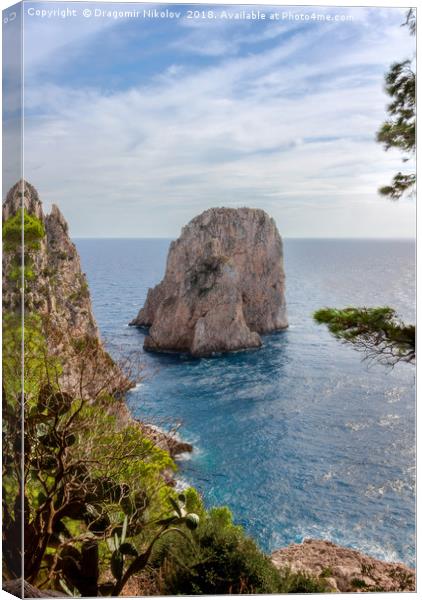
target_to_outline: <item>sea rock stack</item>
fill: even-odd
[[[183,228],[180,237],[171,244],[168,255],[165,276],[161,283],[149,290],[145,304],[130,325],[148,327],[149,333],[144,342],[144,349],[153,351],[189,353],[194,356],[208,356],[212,354],[260,347],[262,343],[260,335],[287,328],[282,242],[275,223],[263,210],[244,208],[237,209],[221,208],[212,208],[199,215]]]

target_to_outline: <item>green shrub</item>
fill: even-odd
[[[187,505],[200,516],[200,525],[193,535],[196,548],[192,549],[180,540],[170,536],[160,542],[154,556],[153,566],[160,569],[163,584],[162,594],[221,594],[244,593],[276,593],[282,591],[281,577],[269,558],[259,549],[254,541],[246,536],[242,528],[233,524],[231,512],[225,507],[212,509],[206,513],[195,490],[190,490],[187,494]]]
[[[17,282],[20,283],[22,278],[22,270],[25,282],[31,281],[35,278],[35,274],[33,270],[30,266],[24,266],[23,268],[19,265],[13,264],[10,270],[8,275],[8,279],[13,282]]]
[[[79,279],[79,283],[80,285],[78,289],[69,296],[69,300],[72,302],[76,302],[84,300],[89,298],[89,289],[88,284],[84,276],[80,274]]]
[[[32,250],[39,249],[40,241],[45,235],[45,229],[43,223],[36,217],[28,213],[26,209],[23,209],[23,219],[22,216],[22,209],[20,209],[3,224],[3,239],[5,251],[15,251],[21,246],[22,238],[22,223],[25,249]]]
[[[359,589],[363,589],[367,587],[367,585],[365,581],[359,578],[353,578],[351,581],[352,588],[353,587]]]
[[[197,513],[200,519],[198,529],[192,535],[194,546],[187,546],[182,540],[170,535],[158,543],[154,551],[151,565],[156,571],[161,594],[172,595],[233,594],[286,593],[317,593],[330,591],[325,579],[313,577],[303,572],[294,573],[289,570],[281,572],[273,565],[270,558],[262,552],[251,538],[247,537],[242,527],[233,523],[231,513],[227,507],[213,508],[207,512],[204,507],[197,491],[192,488],[185,491],[187,510]]]
[[[294,572],[289,569],[287,569],[281,572],[282,588],[282,593],[323,593],[329,591],[329,587],[323,576],[319,578],[314,577],[303,571]]]

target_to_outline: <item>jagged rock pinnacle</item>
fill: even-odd
[[[42,205],[35,188],[25,180],[21,179],[8,191],[6,198],[3,204],[3,221],[14,215],[20,208],[24,208],[31,214],[42,220],[43,216]]]
[[[23,179],[10,188],[3,205],[3,221],[7,221],[19,210],[24,207],[30,216],[35,217],[42,223],[45,233],[36,249],[25,247],[25,260],[28,272],[25,283],[24,306],[27,320],[34,314],[41,318],[48,347],[52,355],[58,355],[63,367],[62,386],[71,388],[75,386],[76,369],[72,366],[75,362],[78,353],[85,347],[86,392],[89,396],[89,378],[104,380],[104,389],[111,393],[120,392],[130,387],[129,382],[107,353],[102,345],[92,309],[90,294],[86,277],[82,270],[79,256],[76,248],[69,235],[67,222],[57,206],[53,204],[50,214],[44,214],[41,201],[35,188]],[[3,259],[3,308],[5,312],[19,312],[22,299],[20,285],[16,285],[9,275],[16,258],[13,253],[5,251]]]

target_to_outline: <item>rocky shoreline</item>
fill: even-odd
[[[134,417],[127,404],[124,398],[113,405],[111,412],[117,419],[119,426],[123,427],[129,425],[136,425],[139,429],[140,433],[149,439],[159,448],[169,453],[173,460],[182,454],[193,452],[193,446],[189,443],[181,439],[174,433],[170,433],[163,430],[154,424],[148,423]],[[166,472],[162,474],[167,483],[175,486],[175,481],[173,477],[173,472]]]
[[[272,553],[271,558],[274,565],[281,570],[290,569],[294,572],[304,572],[318,578],[323,578],[332,592],[411,592],[416,590],[415,575],[415,570],[401,563],[383,561],[369,556],[356,550],[337,545],[332,542],[324,540],[305,539],[301,544],[293,544]]]
[[[164,431],[155,425],[143,422],[135,419],[143,433],[159,447],[168,452],[173,459],[185,453],[191,453],[193,450],[193,446],[189,443],[178,438],[177,436]]]

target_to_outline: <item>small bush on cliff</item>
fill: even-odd
[[[160,571],[161,593],[166,594],[225,594],[248,593],[275,593],[283,591],[282,579],[269,558],[261,552],[253,540],[247,537],[241,527],[233,524],[231,512],[226,507],[214,508],[206,512],[197,493],[192,489],[187,492],[187,505],[199,515],[200,521],[198,528],[193,534],[194,547],[188,546],[176,538],[169,536],[158,545],[152,564]]]
[[[28,213],[26,209],[23,209],[23,214],[21,208],[3,224],[3,239],[5,251],[14,251],[20,247],[22,242],[22,223],[23,225],[23,233],[25,250],[35,250],[39,248],[40,242],[45,235],[45,229],[43,223],[36,217]]]
[[[4,260],[4,268],[7,282],[9,286],[19,290],[23,278],[24,288],[35,276],[34,271],[32,269],[33,262],[30,254],[34,251],[40,249],[40,243],[46,232],[43,224],[39,219],[34,216],[29,214],[25,209],[20,209],[11,217],[4,222],[2,228],[4,255],[8,255],[8,259]],[[22,232],[24,237],[24,267],[22,264]]]
[[[13,282],[17,282],[20,283],[23,277],[25,282],[33,280],[35,278],[35,274],[32,268],[27,266],[23,267],[16,265],[13,265],[8,274],[8,279]]]
[[[288,568],[281,572],[282,588],[282,593],[322,593],[330,591],[329,587],[324,577],[315,577],[303,571],[295,572]]]

